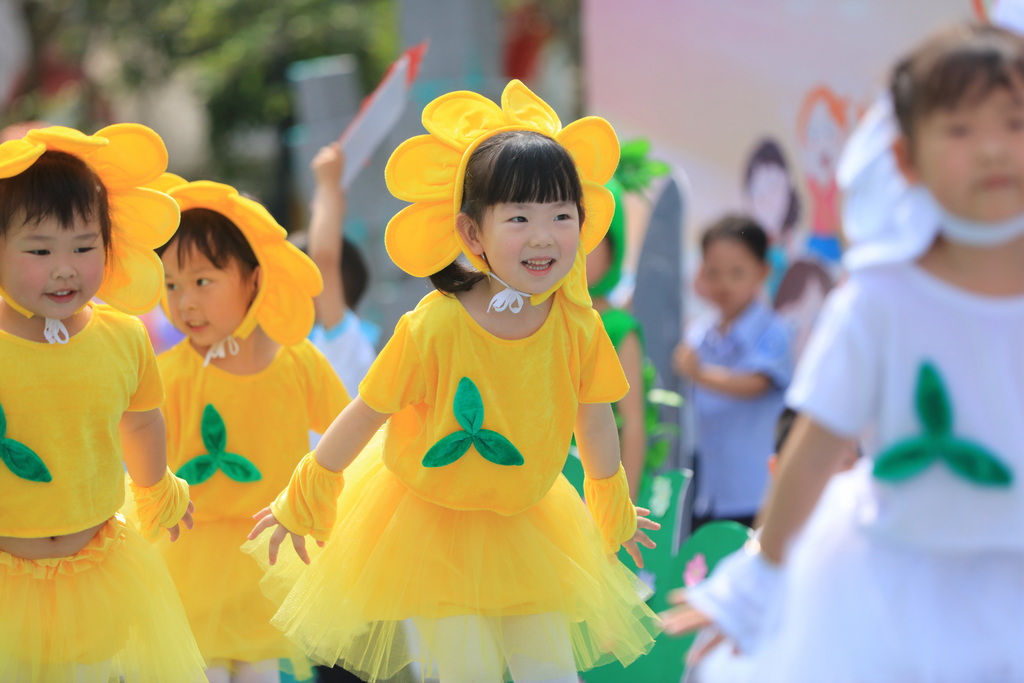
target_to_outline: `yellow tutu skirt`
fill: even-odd
[[[289,659],[292,667],[284,666],[301,681],[311,674],[310,664],[298,648],[269,622],[277,608],[261,591],[259,584],[263,573],[253,558],[241,552],[240,547],[254,524],[252,519],[198,519],[192,530],[183,530],[177,541],[172,543],[163,535],[158,545],[176,585],[202,655],[210,665],[219,664],[221,660],[255,663],[271,660],[276,668],[278,659]]]
[[[193,638],[174,585],[158,553],[117,514],[109,520],[81,551],[69,557],[28,560],[0,551],[0,681],[107,683],[112,680],[178,683],[206,680],[201,656]]]
[[[335,531],[308,567],[297,561],[287,542],[280,550],[284,561],[269,569],[264,584],[267,594],[283,603],[272,622],[303,647],[314,661],[330,665],[338,664],[372,681],[389,678],[412,663],[426,676],[439,671],[444,681],[447,662],[467,663],[493,680],[515,676],[519,664],[541,672],[547,664],[584,670],[616,659],[626,665],[651,648],[660,623],[644,602],[642,583],[616,559],[603,554],[597,529],[579,495],[562,476],[539,504],[512,517],[484,511],[457,511],[428,503],[411,492],[381,461],[378,436],[347,470]],[[242,548],[266,565],[269,532]],[[465,680],[486,680],[471,672]]]

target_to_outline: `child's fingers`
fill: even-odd
[[[687,605],[679,605],[659,614],[663,623],[664,631],[670,635],[680,635],[709,626],[712,622],[705,614]]]
[[[292,544],[296,553],[305,564],[310,564],[310,559],[306,548],[305,537],[295,534],[291,534]]]
[[[278,555],[279,547],[287,533],[287,529],[280,525],[273,533],[270,537],[268,558],[270,565],[275,565]]]
[[[258,521],[263,519],[272,513],[271,507],[267,506],[252,516],[252,520],[253,519]]]
[[[651,520],[645,517],[637,517],[637,527],[650,530],[658,530],[661,528],[661,524],[653,520]]]
[[[653,549],[657,547],[656,542],[651,539],[647,534],[640,531],[638,531],[634,538],[635,542],[648,548]]]
[[[174,526],[168,528],[169,536],[169,540],[172,542],[176,541],[179,536],[180,532],[179,525],[175,524]]]
[[[635,541],[631,539],[623,543],[623,546],[634,562],[634,563],[638,569],[642,569],[644,566],[642,555]]]
[[[263,531],[277,524],[276,518],[271,514],[263,516],[254,526],[247,536],[248,540],[253,540],[259,536]]]

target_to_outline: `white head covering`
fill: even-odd
[[[900,134],[891,98],[887,92],[878,98],[862,118],[844,146],[837,168],[837,183],[843,194],[842,223],[848,246],[843,257],[843,265],[851,271],[873,265],[914,260],[928,249],[940,230],[956,241],[967,241],[978,226],[951,215],[938,204],[927,189],[919,185],[910,185],[899,170],[891,147]],[[1024,0],[999,0],[990,16],[992,23],[1024,34]],[[1017,236],[1016,219],[1003,226],[986,226],[984,232],[996,237]]]

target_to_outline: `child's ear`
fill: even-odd
[[[909,141],[905,136],[901,135],[892,143],[892,152],[896,161],[897,167],[908,183],[914,184],[919,182],[920,178],[914,165]]]
[[[260,290],[262,280],[262,273],[261,266],[257,265],[251,274],[252,288],[250,303],[251,306]]]
[[[484,252],[483,246],[479,239],[478,226],[474,220],[464,213],[459,213],[456,220],[456,227],[460,237],[472,253],[480,257]]]

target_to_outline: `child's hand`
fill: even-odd
[[[709,637],[696,639],[687,655],[686,662],[688,666],[696,665],[712,650],[725,639],[724,634],[717,630],[709,616],[690,606],[686,599],[686,591],[682,589],[671,592],[668,596],[668,600],[673,606],[659,614],[665,632],[672,636],[681,636],[699,630],[708,629]]]
[[[326,187],[339,188],[344,166],[344,156],[340,148],[340,143],[335,142],[321,148],[312,160],[310,167],[316,181],[317,185]]]
[[[180,534],[180,525],[184,525],[188,529],[193,529],[193,518],[192,514],[195,509],[194,503],[190,500],[185,513],[176,525],[168,528],[169,536],[171,542],[176,541]]]
[[[274,565],[277,559],[279,548],[286,536],[290,536],[296,553],[305,564],[310,564],[310,559],[308,553],[304,536],[292,533],[278,521],[268,506],[252,517],[258,522],[247,536],[248,540],[254,540],[265,530],[274,526],[278,527],[272,534],[270,539],[268,560],[270,565]],[[322,547],[325,543],[317,541],[318,545]]]
[[[676,373],[685,378],[692,379],[697,373],[700,363],[699,358],[695,350],[687,344],[683,343],[678,345],[674,350],[672,359],[673,367]]]
[[[639,545],[652,549],[656,547],[656,543],[641,529],[656,530],[661,528],[661,524],[647,518],[650,514],[650,510],[636,506],[637,520],[637,530],[633,536],[622,544],[638,568],[643,568],[644,564]]]

